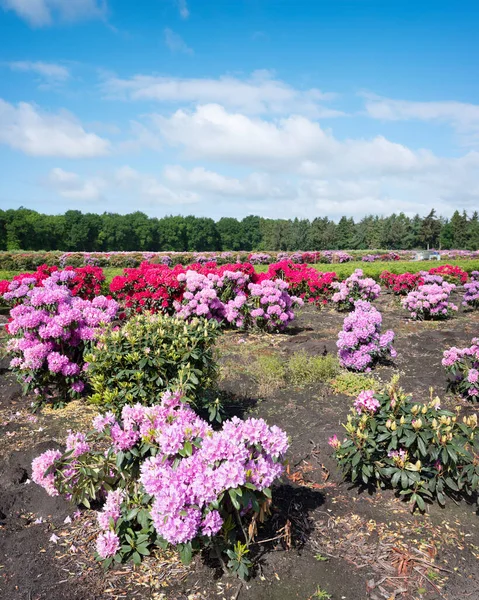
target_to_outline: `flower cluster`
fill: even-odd
[[[334,435],[329,441],[339,465],[344,474],[353,481],[365,485],[394,488],[405,499],[424,511],[427,503],[437,498],[438,503],[444,506],[447,494],[456,498],[459,492],[472,499],[477,493],[479,486],[477,470],[478,415],[470,414],[460,419],[458,407],[455,412],[441,409],[440,400],[431,393],[429,401],[417,403],[398,386],[398,377],[394,377],[384,391],[377,393],[370,391],[362,392],[355,402],[344,426],[346,437],[342,442]]]
[[[422,320],[448,318],[453,312],[458,310],[458,307],[449,300],[451,292],[456,288],[455,284],[451,284],[445,281],[441,283],[429,283],[419,286],[417,290],[409,292],[406,297],[401,300],[402,306],[408,310],[412,319]]]
[[[333,292],[332,284],[337,278],[336,273],[332,272],[321,273],[315,269],[304,264],[294,264],[287,260],[270,265],[266,274],[266,278],[275,279],[279,278],[289,283],[289,290],[295,295],[308,302],[313,303],[320,307],[326,305]]]
[[[98,514],[98,522],[102,531],[97,540],[97,555],[103,560],[118,555],[119,559],[135,558],[134,553],[149,554],[147,544],[154,544],[157,536],[175,546],[189,544],[196,540],[204,545],[218,534],[227,520],[231,531],[231,514],[259,513],[263,502],[271,496],[270,486],[284,472],[283,459],[289,445],[286,434],[276,426],[268,426],[264,420],[252,418],[243,421],[234,417],[216,432],[184,402],[180,394],[168,392],[162,396],[160,404],[149,407],[139,405],[123,407],[120,420],[110,414],[94,418],[94,430],[86,436],[72,438],[73,452],[47,451],[33,461],[34,481],[45,488],[50,495],[67,494],[75,500],[101,498],[103,478],[108,479],[108,493],[103,508]],[[108,448],[106,452],[89,449],[104,446],[106,441]],[[88,450],[80,453],[75,449],[84,450],[85,439],[90,443]],[[94,464],[96,476],[94,485],[90,466]],[[75,473],[73,477],[65,477],[65,470]]]
[[[479,338],[474,338],[470,347],[462,348],[453,347],[445,351],[443,355],[442,364],[446,369],[450,376],[452,385],[464,398],[473,401],[479,401]]]
[[[291,296],[288,292],[288,283],[280,279],[273,280],[266,279],[257,283],[248,283],[249,297],[247,305],[248,309],[247,319],[251,326],[271,332],[276,331],[283,331],[286,327],[295,317],[293,308],[303,306],[303,300],[295,296]]]
[[[341,282],[334,282],[330,285],[337,291],[331,297],[332,302],[336,304],[339,309],[350,310],[352,309],[356,300],[374,301],[379,296],[381,288],[373,279],[364,277],[364,272],[360,269],[356,269],[348,278]]]
[[[459,266],[455,266],[447,264],[432,268],[429,271],[430,274],[435,275],[439,275],[445,280],[451,283],[461,284],[465,284],[468,279],[468,275],[466,271],[462,270]]]
[[[24,387],[25,392],[33,391],[40,401],[58,393],[63,401],[76,396],[84,389],[83,354],[85,346],[96,337],[99,328],[113,320],[117,311],[117,303],[102,296],[96,296],[92,301],[74,297],[69,288],[63,284],[75,278],[75,271],[54,271],[51,276],[43,281],[42,287],[29,288],[22,298],[23,302],[11,309],[8,331],[12,338],[8,341],[7,349],[13,356],[10,365]]]
[[[4,281],[0,282],[0,293],[9,304],[14,306],[22,302],[28,291],[34,287],[42,287],[44,281],[54,273],[59,271],[58,266],[49,266],[45,264],[38,267],[36,271],[32,273],[24,273],[13,277],[12,281]],[[101,287],[105,278],[102,269],[98,267],[85,266],[76,268],[68,267],[65,269],[74,273],[71,277],[61,279],[61,283],[66,286],[71,290],[73,296],[77,296],[84,299],[92,299],[101,293]]]
[[[271,260],[271,256],[269,254],[263,253],[253,253],[249,255],[248,259],[251,264],[269,264]]]
[[[395,274],[388,271],[383,271],[380,276],[380,279],[387,289],[391,290],[395,295],[405,295],[414,290],[420,285],[424,284],[424,281],[420,273],[411,273]]]
[[[382,316],[380,312],[367,301],[357,300],[354,305],[354,311],[344,319],[343,330],[339,332],[337,344],[340,363],[343,367],[359,372],[370,371],[375,362],[397,356],[392,344],[394,339],[394,332],[390,330],[381,335]]]
[[[465,292],[463,298],[462,305],[469,308],[479,308],[479,276],[479,272],[476,271],[471,274],[473,277],[476,272],[478,275],[476,278],[472,278],[470,282],[464,285]]]

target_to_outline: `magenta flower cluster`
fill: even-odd
[[[288,283],[280,279],[274,280],[266,279],[258,283],[251,283],[248,275],[240,271],[226,271],[221,275],[211,273],[207,275],[190,270],[178,275],[178,281],[185,283],[186,290],[183,295],[183,300],[174,302],[174,307],[180,317],[188,319],[196,316],[200,316],[226,323],[230,326],[238,328],[253,327],[270,331],[282,331],[294,318],[293,308],[302,306],[302,300],[288,293]]]
[[[337,341],[338,355],[341,366],[351,370],[361,372],[365,371],[369,372],[376,361],[395,358],[397,354],[393,346],[394,332],[390,330],[381,335],[382,316],[380,312],[368,302],[359,299],[354,305],[354,310],[344,319],[343,330],[339,332]]]
[[[464,307],[476,309],[479,308],[479,271],[475,271],[471,273],[471,281],[464,284],[465,293],[464,294],[462,304]]]
[[[374,301],[379,295],[381,290],[380,285],[376,283],[374,279],[365,277],[362,269],[356,269],[350,276],[343,281],[339,282],[332,282],[331,287],[337,291],[332,295],[331,300],[341,309],[351,310],[356,300]]]
[[[71,292],[63,283],[76,274],[72,271],[57,271],[43,281],[43,287],[29,288],[23,297],[22,302],[10,310],[11,320],[8,325],[8,331],[12,337],[7,344],[7,350],[15,356],[11,359],[10,365],[27,391],[33,391],[40,398],[45,398],[54,393],[60,392],[64,399],[74,397],[83,391],[84,385],[83,360],[83,351],[86,344],[95,338],[99,328],[103,325],[112,321],[117,311],[117,303],[103,296],[96,296],[92,301],[73,296]],[[11,293],[18,292],[24,283]]]
[[[141,405],[125,406],[119,419],[110,413],[96,416],[93,423],[94,429],[88,436],[70,433],[67,439],[68,455],[49,450],[33,460],[33,480],[46,489],[49,495],[58,495],[56,485],[81,457],[90,457],[96,453],[98,460],[113,465],[118,463],[118,453],[139,457],[139,479],[129,482],[122,472],[118,473],[118,486],[108,492],[103,508],[97,515],[98,523],[102,531],[97,540],[97,554],[105,560],[118,552],[122,543],[121,517],[131,510],[131,500],[139,494],[147,494],[150,517],[159,536],[174,545],[215,536],[221,529],[231,505],[226,500],[229,490],[260,493],[268,489],[284,470],[284,457],[289,445],[285,432],[275,426],[268,426],[264,420],[253,418],[242,420],[234,418],[224,423],[222,429],[215,431],[183,401],[180,393],[165,392],[159,405],[147,407]],[[109,449],[106,453],[90,448],[101,447],[107,441]],[[61,459],[57,471],[44,472]]]
[[[479,401],[479,338],[473,338],[470,346],[465,348],[452,347],[443,353],[442,363],[451,378],[451,383],[464,398],[473,401]]]
[[[451,293],[456,287],[456,285],[443,281],[440,283],[433,283],[421,285],[416,290],[409,292],[407,296],[401,300],[402,306],[408,310],[412,319],[422,320],[448,318],[454,312],[458,310],[457,306],[449,301]]]
[[[266,279],[258,283],[248,283],[249,295],[247,320],[254,327],[268,331],[282,331],[295,317],[293,310],[294,308],[303,306],[303,300],[295,296],[291,296],[288,292],[289,284],[281,279]]]
[[[374,414],[380,407],[380,403],[375,397],[375,390],[366,390],[361,392],[360,392],[357,398],[354,403],[354,407],[359,414],[366,412],[370,414]]]

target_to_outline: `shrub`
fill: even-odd
[[[450,295],[456,286],[445,281],[440,284],[434,283],[422,285],[416,290],[408,293],[406,297],[401,300],[402,306],[408,310],[412,319],[418,320],[441,319],[450,317],[459,308],[449,300]]]
[[[94,430],[88,434],[72,434],[68,435],[65,453],[50,450],[35,458],[32,465],[33,481],[43,486],[50,495],[64,494],[89,507],[92,500],[102,500],[104,490],[108,493],[103,508],[97,516],[102,533],[97,537],[97,558],[106,565],[131,559],[137,564],[156,546],[175,546],[185,564],[190,561],[193,551],[213,546],[218,553],[227,552],[230,567],[244,578],[250,564],[245,558],[258,521],[263,520],[268,511],[271,495],[270,487],[284,470],[283,457],[288,448],[288,438],[277,426],[269,427],[262,419],[232,420],[225,422],[221,430],[215,431],[186,404],[182,402],[179,394],[164,393],[159,405],[146,408],[140,405],[123,408],[121,418],[117,420],[111,413],[94,418]],[[244,543],[237,538],[244,536]]]
[[[443,279],[451,283],[462,284],[466,284],[468,277],[468,273],[462,270],[459,266],[455,266],[447,264],[436,267],[430,269],[428,273],[435,275],[439,275],[443,277]]]
[[[465,399],[473,401],[479,401],[479,338],[474,338],[470,347],[464,348],[459,348],[453,347],[443,353],[442,364],[451,377],[451,386],[459,392]]]
[[[372,366],[379,361],[396,357],[396,352],[392,345],[394,338],[394,332],[390,330],[381,335],[382,316],[380,312],[368,302],[359,300],[354,303],[355,310],[345,318],[343,324],[343,330],[339,332],[337,344],[339,361],[341,366],[355,371],[370,371]]]
[[[274,279],[280,278],[289,284],[289,290],[295,295],[308,302],[313,303],[320,307],[326,304],[330,298],[333,292],[332,282],[336,280],[336,273],[332,272],[326,273],[320,272],[315,269],[304,264],[294,264],[287,260],[269,265],[267,273],[267,278]]]
[[[401,496],[423,511],[427,501],[437,500],[443,506],[447,495],[455,497],[459,492],[471,497],[477,490],[479,482],[477,415],[471,415],[460,420],[456,413],[440,409],[439,398],[432,398],[428,404],[416,404],[397,385],[396,379],[383,394],[371,390],[360,393],[345,424],[346,438],[342,443],[335,435],[328,441],[334,450],[339,466],[346,477],[355,483],[360,482],[366,485],[378,485],[382,488],[389,487],[398,490]]]
[[[383,271],[380,276],[381,283],[388,289],[397,295],[406,295],[411,291],[415,290],[418,286],[424,283],[420,273],[411,273],[395,274],[388,271]]]
[[[198,403],[201,393],[207,388],[213,385],[217,376],[217,367],[213,353],[213,347],[219,333],[218,323],[195,318],[188,323],[177,317],[171,317],[159,314],[144,314],[133,317],[120,328],[111,326],[99,337],[91,352],[84,357],[88,364],[87,374],[93,392],[90,398],[91,402],[118,413],[125,404],[155,404],[161,394],[167,389],[179,389],[193,402]]]
[[[351,310],[354,306],[354,302],[358,300],[373,301],[380,295],[380,286],[371,278],[365,278],[362,269],[356,269],[353,274],[341,282],[334,282],[330,285],[338,291],[332,295],[331,301],[337,305],[340,310]]]
[[[465,292],[462,303],[464,307],[476,309],[479,308],[479,278],[474,278],[468,283],[464,284]]]
[[[28,289],[22,299],[22,303],[11,309],[8,331],[12,338],[8,341],[7,349],[13,356],[10,365],[23,387],[25,393],[33,391],[38,398],[37,405],[47,402],[63,402],[80,395],[84,389],[85,381],[83,354],[85,349],[97,336],[100,330],[114,319],[117,311],[117,303],[102,296],[98,296],[91,301],[72,296],[71,290],[63,284],[76,276],[73,271],[57,271],[43,281],[43,286]],[[23,279],[21,286],[28,286],[28,280]]]
[[[302,306],[303,302],[301,298],[295,296],[291,296],[288,292],[288,283],[279,279],[273,280],[268,279],[255,283],[248,283],[249,297],[247,303],[244,305],[247,310],[246,320],[248,325],[255,328],[270,332],[283,331],[287,326],[295,317],[293,309]]]

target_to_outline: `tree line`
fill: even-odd
[[[47,215],[22,207],[18,209],[0,210],[0,250],[127,251],[224,251],[254,250],[275,251],[354,249],[399,249],[434,248],[475,250],[479,248],[479,215],[477,211],[470,216],[465,212],[456,211],[450,219],[439,217],[434,209],[424,217],[417,215],[411,218],[402,213],[386,216],[367,216],[356,222],[353,218],[344,216],[337,222],[325,217],[310,219],[270,219],[252,215],[240,219],[224,217],[216,221],[207,217],[181,216],[149,217],[140,211],[124,215],[113,213],[96,214],[70,210],[61,215]]]

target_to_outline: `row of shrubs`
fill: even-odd
[[[265,265],[284,260],[288,260],[298,264],[342,264],[354,261],[361,261],[365,263],[411,261],[415,256],[415,251],[397,251],[379,250],[357,251],[324,251],[296,252],[206,252],[202,253],[194,252],[105,252],[17,251],[0,251],[0,269],[10,271],[35,269],[44,263],[50,266],[66,267],[97,266],[115,268],[137,267],[144,261],[171,266],[178,264],[187,265],[194,262],[204,263],[213,261],[222,264],[237,262],[250,262],[257,265]],[[479,260],[479,252],[460,250],[439,251],[442,260]]]

